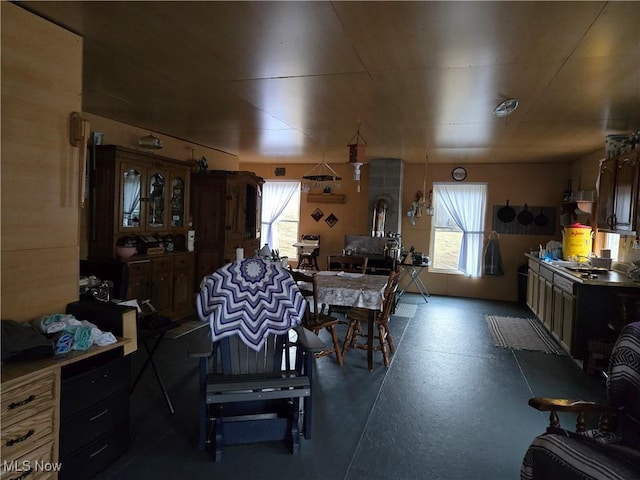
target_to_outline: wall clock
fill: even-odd
[[[466,169],[462,167],[457,167],[452,170],[452,178],[456,181],[462,181],[466,178],[467,174]]]

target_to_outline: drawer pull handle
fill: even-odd
[[[99,454],[107,448],[108,448],[108,444],[105,444],[104,446],[95,452],[90,454],[89,457],[92,458],[97,455]]]
[[[22,436],[15,439],[8,440],[6,443],[6,446],[12,446],[17,443],[27,440],[30,437],[35,433],[35,430],[31,429],[27,432],[27,433]]]
[[[98,414],[90,418],[89,419],[90,423],[91,422],[103,416],[108,413],[108,411],[110,410],[106,409],[105,410]]]
[[[21,406],[23,406],[35,400],[36,396],[32,394],[32,395],[21,401],[17,402],[13,402],[8,405],[8,410],[11,410]]]
[[[23,480],[33,472],[34,472],[34,469],[30,468],[17,477],[15,477],[12,479],[10,480]]]

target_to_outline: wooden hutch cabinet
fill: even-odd
[[[236,248],[243,247],[245,256],[252,256],[255,250],[260,249],[262,194],[263,179],[250,172],[212,171],[192,174],[190,207],[195,229],[196,271],[195,286],[198,290],[201,279],[236,258]]]
[[[105,145],[96,147],[95,157],[92,162],[90,179],[91,199],[91,215],[89,233],[89,259],[93,261],[103,260],[108,261],[117,258],[118,247],[128,243],[137,246],[136,255],[119,259],[128,266],[128,280],[127,299],[149,300],[163,314],[176,319],[192,313],[194,302],[192,287],[194,272],[194,254],[186,250],[188,226],[189,196],[191,166],[185,162],[120,146]]]

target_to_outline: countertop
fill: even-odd
[[[526,252],[524,256],[551,270],[555,273],[559,274],[577,283],[586,285],[633,288],[640,288],[640,283],[632,281],[626,274],[614,270],[610,270],[602,273],[598,273],[596,278],[586,278],[579,272],[573,271],[565,267],[553,265],[551,262],[543,260]]]

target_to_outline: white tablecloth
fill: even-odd
[[[318,296],[319,303],[352,307],[359,307],[374,310],[381,310],[383,301],[383,293],[387,282],[388,276],[356,274],[337,272],[321,272],[317,272]]]

